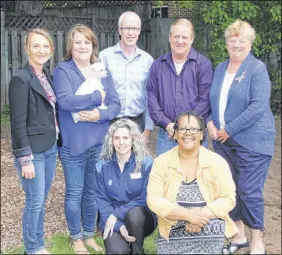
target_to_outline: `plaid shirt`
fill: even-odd
[[[41,84],[47,96],[48,100],[52,106],[53,108],[54,116],[55,120],[56,132],[56,136],[58,140],[59,128],[56,116],[55,104],[57,100],[53,90],[44,72],[42,76],[41,74],[36,72],[35,68],[32,65],[31,68],[34,73],[35,73]],[[25,156],[18,158],[18,159],[22,167],[23,166],[24,166],[32,164],[32,161],[34,158],[32,154],[30,155]]]
[[[146,114],[145,129],[153,130],[153,122],[147,110],[147,93],[146,88],[150,70],[153,60],[152,56],[137,47],[136,48],[133,58],[127,58],[122,51],[119,41],[115,46],[107,48],[100,52],[99,56],[100,60],[106,67],[109,71],[112,76],[116,90],[120,100],[121,104],[121,111],[117,117],[121,117],[125,116],[130,117],[135,117],[144,112]]]

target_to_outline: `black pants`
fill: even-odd
[[[106,249],[106,254],[144,254],[143,244],[145,237],[149,235],[155,230],[153,214],[144,208],[140,207],[136,207],[129,210],[126,216],[125,221],[125,225],[127,229],[130,236],[134,236],[136,239],[136,241],[131,243],[127,242],[121,235],[120,233],[114,232],[112,236],[108,237],[104,240],[104,244]]]
[[[127,118],[135,122],[139,127],[141,134],[145,129],[145,120],[146,118],[145,113],[140,114],[137,118],[135,117],[124,117],[126,116],[122,117],[123,118]],[[121,119],[121,118],[117,118],[113,119],[111,122],[110,120],[110,124],[113,124],[116,120]]]

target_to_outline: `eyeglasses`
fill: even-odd
[[[190,127],[192,128],[181,127],[177,127],[176,131],[177,130],[180,134],[184,134],[188,131],[190,132],[188,133],[195,135],[199,133],[202,129],[198,128]]]
[[[140,30],[140,28],[132,27],[120,27],[120,29],[128,33],[129,31],[130,33],[130,30],[135,33]]]

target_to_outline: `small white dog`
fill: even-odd
[[[85,80],[78,89],[75,94],[76,95],[84,95],[93,93],[95,90],[99,90],[104,89],[104,88],[101,82],[101,78],[106,77],[107,75],[104,64],[100,62],[95,62],[97,63],[92,64],[84,75],[85,75]],[[72,113],[72,116],[75,123],[79,122],[79,118],[78,113]],[[104,101],[98,108],[102,109],[106,109],[108,108],[104,105]]]

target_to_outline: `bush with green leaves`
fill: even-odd
[[[225,45],[224,30],[233,22],[238,18],[249,23],[253,26],[256,32],[256,38],[252,46],[252,51],[255,56],[266,63],[272,83],[272,89],[271,106],[274,113],[281,114],[281,26],[281,1],[186,1],[178,0],[174,1],[179,7],[191,9],[193,16],[192,21],[195,27],[196,35],[194,44],[197,49],[205,54],[212,62],[214,67],[226,60],[228,56]]]

